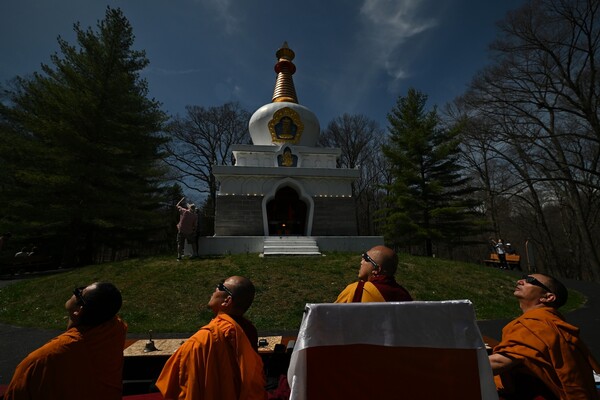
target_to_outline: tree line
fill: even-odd
[[[363,115],[344,114],[327,123],[318,145],[342,149],[338,167],[361,169],[360,178],[352,185],[358,235],[384,235],[386,243],[409,253],[476,261],[488,257],[490,238],[503,238],[519,250],[525,267],[562,276],[600,281],[599,210],[599,161],[600,121],[598,112],[600,85],[596,63],[599,47],[598,2],[569,0],[533,0],[511,12],[498,24],[498,38],[491,45],[492,62],[475,76],[465,93],[439,110],[427,103],[427,95],[411,87],[391,108],[385,128]],[[13,231],[22,237],[59,238],[65,260],[76,257],[80,263],[93,261],[100,245],[115,248],[166,248],[172,240],[175,218],[173,205],[185,191],[203,199],[204,234],[211,235],[218,184],[211,171],[214,165],[232,165],[231,145],[250,142],[248,123],[250,113],[235,102],[215,107],[188,106],[184,115],[171,117],[161,111],[159,102],[147,96],[147,82],[138,75],[148,62],[143,51],[133,50],[133,30],[121,10],[107,8],[105,19],[99,22],[96,31],[75,25],[78,48],[59,39],[61,54],[52,55],[52,66],[42,65],[42,71],[26,78],[18,77],[3,89],[0,107],[0,160],[4,166],[0,173],[0,231]]]
[[[161,110],[159,101],[148,98],[147,82],[140,77],[140,72],[149,62],[144,52],[132,48],[134,39],[132,27],[120,10],[108,8],[104,19],[98,22],[96,30],[82,28],[78,23],[74,25],[78,47],[58,37],[60,52],[52,55],[50,65],[42,64],[41,71],[26,77],[17,77],[3,88],[0,106],[0,216],[0,230],[12,233],[11,241],[20,245],[35,246],[37,252],[60,258],[63,265],[69,266],[93,263],[106,249],[125,250],[128,254],[163,246],[167,234],[161,226],[170,224],[173,198],[181,195],[181,190],[169,186],[161,148],[167,139],[161,132],[168,116]]]

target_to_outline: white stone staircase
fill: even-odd
[[[289,255],[298,256],[317,256],[321,255],[315,239],[311,237],[303,236],[270,236],[265,238],[263,252],[263,256],[285,256]]]

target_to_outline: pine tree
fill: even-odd
[[[15,167],[19,172],[12,187],[4,189],[12,200],[3,203],[3,210],[24,234],[57,236],[62,238],[66,263],[72,263],[77,255],[81,262],[90,262],[94,247],[102,243],[114,247],[126,247],[133,242],[145,239],[162,223],[156,212],[162,200],[161,186],[163,173],[161,169],[159,147],[164,141],[159,134],[166,119],[157,101],[148,98],[147,82],[140,78],[140,71],[149,64],[144,51],[132,50],[134,39],[132,27],[121,11],[107,7],[105,19],[97,23],[97,31],[82,29],[78,22],[74,25],[78,46],[71,45],[59,37],[60,55],[56,53],[51,56],[52,65],[42,64],[42,71],[27,78],[17,78],[15,88],[7,92],[9,103],[0,109],[4,124],[3,128],[19,138],[21,159]]]
[[[430,111],[425,110],[427,95],[410,88],[406,97],[399,97],[396,105],[388,115],[389,127],[389,143],[383,147],[383,151],[391,166],[392,182],[388,187],[387,207],[384,211],[384,230],[386,239],[396,245],[423,246],[425,255],[432,256],[434,243],[446,245],[451,253],[452,247],[464,241],[477,226],[474,210],[476,203],[468,197],[475,190],[468,186],[469,178],[463,176],[458,160],[460,153],[457,127],[450,129],[441,129],[438,115],[435,107]]]

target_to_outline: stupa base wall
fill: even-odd
[[[260,236],[265,235],[262,207],[263,196],[250,196],[236,195],[234,196],[218,196],[215,220],[215,236]],[[351,236],[357,234],[354,199],[347,197],[316,197],[312,199],[314,203],[312,230],[308,232],[310,236]]]
[[[351,236],[357,234],[354,199],[349,197],[313,197],[314,205],[314,212],[311,236]]]
[[[215,221],[215,236],[260,236],[264,235],[264,230],[262,210],[262,204],[263,196],[251,196],[238,195],[234,196],[217,196],[217,203]]]

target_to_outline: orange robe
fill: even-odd
[[[521,373],[535,376],[539,379],[560,399],[578,399],[587,400],[598,399],[598,393],[595,386],[592,370],[600,371],[600,366],[579,337],[579,329],[567,323],[558,311],[549,307],[544,307],[528,311],[505,326],[502,333],[502,340],[494,349],[494,353],[499,353],[516,360],[522,360],[521,364],[505,373],[495,377],[496,385],[499,389],[511,390],[510,385],[515,375]]]
[[[370,282],[365,282],[362,295],[361,302],[384,302],[386,301],[380,291]],[[358,282],[354,282],[346,287],[338,296],[335,303],[352,303],[353,298],[358,284]]]
[[[157,381],[156,385],[166,400],[199,400],[206,399],[231,400],[235,399],[252,400],[258,399],[263,400],[267,399],[262,359],[252,347],[243,330],[231,317],[225,314],[219,314],[208,324],[203,327],[183,344],[167,361]]]
[[[116,400],[122,398],[122,385],[123,351],[127,329],[127,325],[117,317],[114,318],[96,327],[87,329],[75,327],[58,336],[28,355],[18,366],[4,396],[4,400]]]

